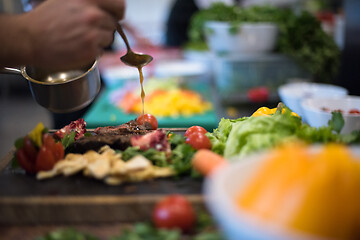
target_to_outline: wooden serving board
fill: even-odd
[[[143,221],[150,220],[152,211],[154,204],[166,195],[177,193],[186,195],[196,208],[200,209],[204,209],[203,198],[201,194],[202,188],[202,180],[187,177],[155,179],[150,181],[135,183],[127,183],[117,186],[110,186],[101,181],[85,177],[80,174],[69,177],[65,177],[61,176],[46,180],[40,181],[36,180],[35,176],[26,174],[24,171],[19,169],[15,170],[9,167],[15,149],[12,149],[0,162],[0,225],[15,224],[54,224],[87,223],[130,222]],[[166,129],[174,132],[183,133],[185,129]]]

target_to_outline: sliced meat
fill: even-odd
[[[151,124],[147,122],[145,122],[145,125],[139,124],[136,121],[132,120],[128,122],[120,125],[118,126],[113,126],[99,127],[94,130],[94,133],[97,134],[102,134],[109,135],[120,134],[139,133],[143,133],[143,132],[148,130],[152,130]]]
[[[145,126],[142,125],[133,120],[118,126],[113,126],[99,127],[94,130],[94,134],[91,136],[83,137],[75,141],[66,151],[68,153],[84,153],[89,150],[98,151],[102,146],[109,145],[112,149],[124,150],[131,145],[130,140],[133,135],[137,136],[144,135],[152,131],[150,123],[146,123]]]

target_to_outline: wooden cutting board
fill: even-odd
[[[110,186],[100,181],[82,176],[81,174],[69,177],[64,177],[60,176],[55,178],[41,181],[36,180],[35,176],[26,174],[20,169],[15,170],[10,168],[10,163],[15,150],[13,148],[0,162],[0,225],[13,224],[53,224],[86,223],[128,222],[145,221],[150,220],[152,211],[154,204],[166,195],[178,193],[187,196],[193,204],[195,208],[204,210],[203,198],[201,194],[202,188],[202,179],[196,179],[189,177],[155,179],[150,181],[135,183],[127,183],[117,186]],[[185,129],[173,129],[173,132],[183,132]]]

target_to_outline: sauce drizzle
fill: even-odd
[[[143,86],[143,82],[144,78],[143,76],[142,67],[138,67],[139,74],[140,78],[141,92],[142,108],[142,114],[144,119],[145,108],[144,106],[145,92]],[[145,121],[143,121],[143,125],[145,125]]]

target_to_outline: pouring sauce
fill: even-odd
[[[141,90],[141,95],[143,111],[143,117],[144,115],[144,103],[145,93],[143,87],[143,82],[144,78],[143,76],[142,67],[146,65],[151,62],[153,58],[150,55],[142,54],[135,53],[132,51],[126,36],[120,24],[119,25],[118,23],[116,28],[118,32],[123,39],[127,48],[127,53],[123,56],[120,58],[123,63],[130,66],[135,67],[138,69],[140,78]],[[145,120],[144,123],[145,125]]]
[[[144,116],[145,111],[144,102],[145,96],[145,92],[143,86],[143,82],[144,78],[143,76],[142,67],[138,67],[139,74],[140,78],[141,92],[142,108],[142,115]],[[144,123],[142,124],[145,124],[145,120]]]

